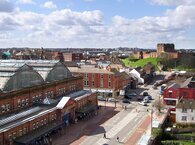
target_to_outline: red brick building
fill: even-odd
[[[75,61],[79,61],[83,59],[83,54],[78,52],[69,52],[65,53],[62,53],[64,61],[71,61],[69,62]]]
[[[119,94],[120,90],[124,90],[124,89],[132,80],[130,76],[125,72],[118,72],[120,71],[115,68],[111,68],[109,65],[105,70],[105,68],[97,67],[94,65],[82,65],[84,66],[76,67],[69,67],[69,70],[74,74],[75,74],[83,76],[83,81],[84,89],[95,91],[99,92],[100,95],[112,97],[117,97]]]
[[[27,61],[22,60],[18,61],[14,60],[2,60],[0,63],[0,123],[0,145],[10,145],[15,144],[20,145],[24,144],[28,145],[33,144],[38,140],[43,141],[45,136],[52,133],[53,131],[71,123],[74,123],[77,119],[86,117],[84,114],[94,113],[92,114],[96,114],[97,102],[97,98],[96,94],[89,91],[82,90],[83,86],[82,77],[80,76],[74,77],[70,72],[64,64],[57,61],[44,61],[40,60],[34,61],[31,60]],[[64,104],[62,108],[57,107],[62,103]]]

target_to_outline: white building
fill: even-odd
[[[176,107],[176,123],[195,123],[195,100],[183,99],[181,100],[180,100]]]

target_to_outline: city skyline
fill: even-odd
[[[0,47],[62,47],[121,47],[130,47],[155,48],[157,43],[174,43],[177,49],[187,48],[192,49],[194,48],[195,20],[195,0],[184,1],[186,0],[137,0],[112,0],[108,1],[96,0],[55,0],[51,1],[43,0],[0,0]]]

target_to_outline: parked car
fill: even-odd
[[[143,96],[148,96],[149,95],[148,92],[143,92]]]
[[[147,106],[147,103],[143,101],[138,103],[141,105],[146,106]]]
[[[147,96],[144,97],[149,99],[147,100],[152,100],[153,99],[152,96],[149,95]]]
[[[111,102],[117,102],[119,101],[114,98],[108,98],[108,101]]]
[[[97,99],[100,101],[107,101],[105,100],[107,99],[102,96],[97,96]]]
[[[127,99],[125,99],[121,102],[125,103],[129,103],[130,105],[130,101]]]
[[[133,92],[129,92],[131,93],[126,93],[125,95],[133,96],[137,96],[137,93]]]
[[[147,98],[149,97],[145,97],[143,100],[144,102],[149,103],[151,101]]]
[[[127,94],[123,97],[126,99],[132,99],[133,96],[132,96],[128,94]]]

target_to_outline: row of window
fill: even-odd
[[[188,111],[188,109],[184,108],[182,108],[182,113],[187,113]],[[190,109],[190,112],[193,112],[193,109]]]
[[[40,121],[35,122],[37,123],[33,123],[32,129],[34,130],[42,126],[47,124],[47,119],[45,119],[47,118],[43,119]]]
[[[59,88],[58,91],[59,96],[60,95],[66,92],[66,89],[64,88]]]
[[[100,87],[102,87],[103,89],[104,85],[104,80],[102,78],[100,81]],[[88,80],[84,80],[84,86],[89,86],[89,81]],[[95,82],[93,80],[92,82],[92,87],[96,86],[95,85]],[[108,87],[111,87],[111,82],[109,80],[108,85]]]
[[[45,97],[53,98],[54,94],[54,92],[53,91],[49,91],[45,93]]]
[[[84,75],[84,78],[88,78],[88,74],[86,72]],[[100,78],[103,79],[104,78],[104,74],[100,74]],[[108,75],[108,80],[112,81],[111,80],[111,75]],[[92,74],[92,80],[94,80],[95,76],[95,74]]]
[[[182,116],[182,121],[187,121],[187,116]],[[191,119],[193,122],[194,118],[194,117],[192,117]]]
[[[33,103],[37,102],[41,102],[42,100],[42,95],[40,94],[38,95],[36,95],[32,97],[32,99]]]
[[[8,103],[6,104],[1,105],[0,110],[1,114],[2,113],[10,111],[10,104]]]
[[[19,107],[23,107],[28,106],[29,102],[29,99],[24,99],[26,98],[22,99],[18,99],[17,106]]]
[[[19,128],[19,132],[18,136],[20,136],[24,135],[28,133],[28,128],[26,127],[24,127],[20,129]],[[14,140],[17,136],[17,132],[16,131],[9,134],[9,139],[11,142],[13,138]]]

